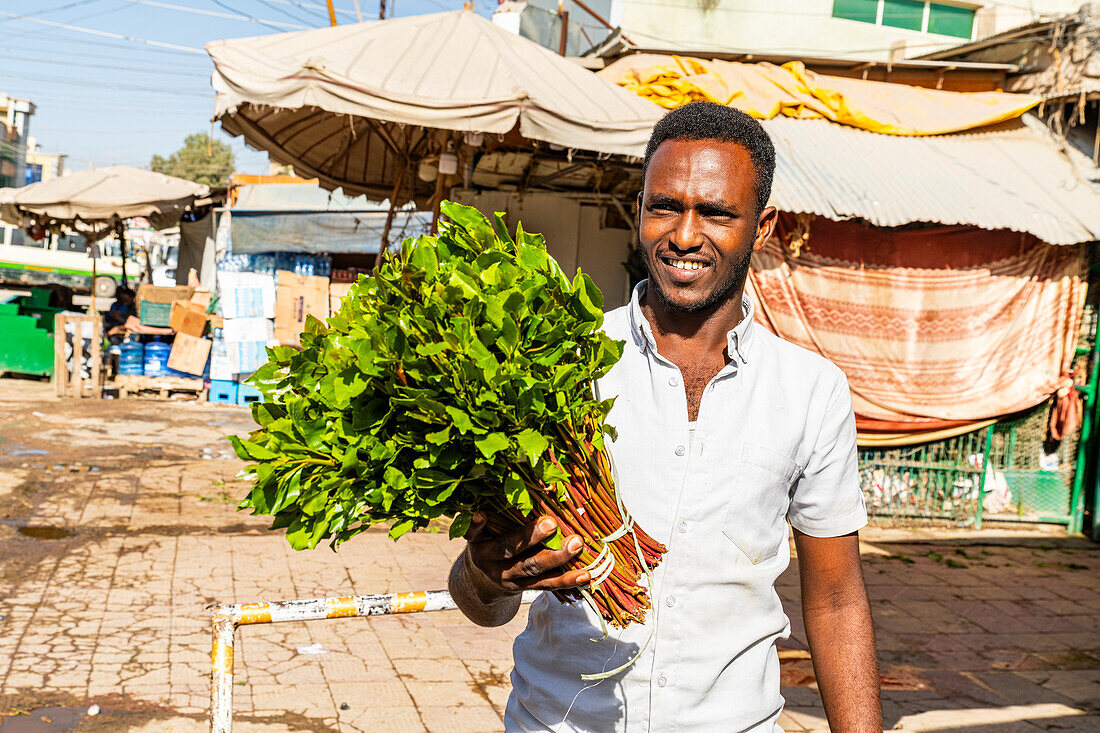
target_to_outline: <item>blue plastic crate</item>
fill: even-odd
[[[232,404],[237,404],[238,396],[238,389],[239,385],[234,381],[211,380],[209,392],[208,401],[213,403]]]
[[[257,389],[250,385],[243,383],[238,383],[237,400],[237,405],[250,405],[256,402],[263,402],[262,394]]]

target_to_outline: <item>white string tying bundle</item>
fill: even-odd
[[[624,506],[618,489],[619,481],[615,463],[610,451],[605,449],[604,452],[611,470],[615,499],[622,523],[618,529],[600,540],[604,546],[595,560],[583,569],[592,572],[593,577],[587,587],[594,587],[605,581],[613,573],[616,563],[615,557],[610,547],[611,543],[630,533],[640,565],[647,579],[649,590],[653,586],[652,575],[634,529],[634,521]],[[583,681],[601,681],[616,675],[632,666],[638,660],[653,638],[654,628],[644,644],[635,655],[617,668],[596,673],[580,675]],[[580,588],[580,593],[593,610],[601,622],[602,636],[590,640],[596,643],[603,641],[608,635],[607,625],[593,597],[587,588]]]

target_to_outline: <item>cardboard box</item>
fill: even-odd
[[[207,317],[204,307],[190,301],[178,300],[172,304],[169,326],[178,333],[201,338],[206,327]]]
[[[137,311],[140,315],[142,302],[170,304],[177,300],[189,300],[195,292],[194,287],[184,286],[155,286],[148,284],[141,284],[138,288],[135,299]]]
[[[204,373],[212,345],[210,340],[189,335],[185,333],[178,333],[174,340],[167,364],[170,369],[200,376]]]
[[[339,310],[341,302],[354,283],[331,283],[329,287],[329,311],[330,315],[336,314]]]
[[[212,299],[212,293],[208,290],[195,290],[190,299],[190,302],[200,307],[205,311],[208,307]]]
[[[329,314],[329,278],[299,275],[289,271],[277,271],[276,276],[277,280],[275,318],[275,338],[282,345],[297,345],[308,314],[323,321]]]

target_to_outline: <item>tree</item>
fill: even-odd
[[[235,164],[234,155],[228,144],[220,141],[212,141],[207,133],[196,133],[186,137],[182,148],[166,158],[158,155],[153,156],[150,165],[152,171],[185,179],[210,186],[227,186],[229,176],[234,172]]]

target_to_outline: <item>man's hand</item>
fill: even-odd
[[[465,556],[472,581],[478,586],[479,594],[485,602],[491,602],[505,596],[518,594],[525,590],[563,590],[586,583],[591,579],[587,571],[562,571],[562,567],[573,559],[583,549],[583,541],[579,535],[566,536],[560,550],[551,550],[540,544],[553,535],[558,527],[551,517],[540,517],[521,527],[501,535],[490,535],[487,530],[487,516],[479,512],[472,518],[470,530],[466,533],[467,545]]]
[[[475,514],[466,535],[467,546],[452,568],[449,583],[450,592],[457,605],[470,620],[482,626],[497,626],[508,622],[518,610],[520,593],[525,590],[562,590],[585,584],[590,581],[590,573],[578,570],[566,571],[561,569],[580,553],[584,541],[577,535],[565,536],[560,550],[551,550],[540,544],[555,533],[557,525],[551,517],[540,517],[521,527],[503,534],[493,535],[487,529],[487,516],[480,512]]]

